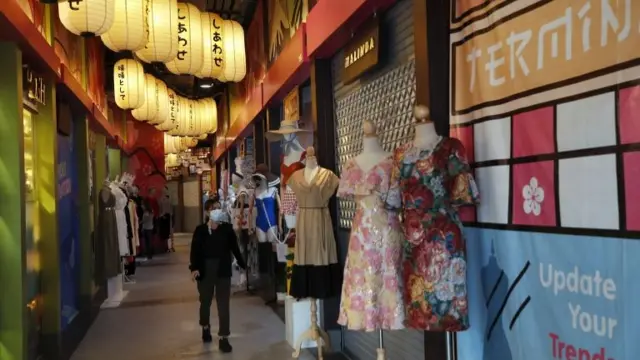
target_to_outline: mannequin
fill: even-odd
[[[414,116],[416,120],[416,123],[414,127],[415,131],[414,140],[414,145],[420,149],[428,149],[430,150],[434,148],[442,138],[442,137],[438,135],[435,129],[434,123],[429,119],[430,111],[425,105],[417,105],[414,109]]]
[[[107,280],[107,298],[102,307],[115,307],[119,306],[126,293],[123,289],[122,264],[121,260],[120,237],[120,228],[116,213],[120,212],[123,217],[125,212],[116,210],[118,200],[113,189],[118,187],[106,179],[101,190],[99,195],[98,222],[95,233],[96,239],[96,254],[102,255],[96,259],[98,264],[97,269],[105,270],[103,275]]]
[[[364,135],[363,144],[363,149],[362,153],[356,156],[355,160],[359,167],[365,172],[370,170],[382,160],[387,157],[391,156],[391,153],[384,150],[380,144],[377,134],[377,130],[376,126],[373,122],[366,120],[363,124],[363,131]]]
[[[464,331],[470,327],[467,303],[466,268],[466,249],[462,223],[458,215],[458,207],[477,204],[479,197],[478,190],[466,159],[464,146],[458,139],[438,137],[428,116],[429,112],[425,106],[416,106],[414,113],[416,117],[416,136],[414,141],[397,148],[394,153],[394,165],[391,187],[408,196],[393,196],[386,202],[388,207],[402,210],[405,239],[403,268],[408,270],[404,272],[405,294],[413,294],[410,299],[405,299],[407,307],[411,306],[412,312],[406,311],[406,327],[427,331],[450,332]],[[426,267],[425,260],[435,256],[443,261],[428,265],[433,269],[426,272],[416,270]],[[454,289],[456,300],[447,305],[446,298],[452,295],[442,289]],[[434,284],[428,288],[423,283]]]
[[[309,339],[315,341],[318,346],[318,358],[323,359],[323,347],[330,347],[329,336],[318,326],[317,313],[317,299],[333,298],[339,290],[342,279],[342,270],[338,262],[336,244],[333,232],[333,227],[328,207],[329,202],[338,187],[339,179],[333,172],[318,165],[314,148],[310,147],[306,150],[307,156],[305,168],[294,173],[289,179],[287,185],[291,186],[297,198],[299,210],[296,227],[297,232],[294,256],[294,265],[292,271],[291,296],[298,299],[310,298],[311,327],[302,334],[297,340],[293,357],[298,359],[302,342]]]
[[[256,186],[252,203],[254,204],[250,215],[256,214],[255,229],[259,243],[274,243],[278,241],[282,225],[282,219],[278,214],[277,210],[281,205],[278,191],[276,186],[270,186],[270,180],[262,173],[255,173],[252,179]]]
[[[377,330],[379,334],[378,360],[385,360],[385,355],[382,331],[403,329],[404,311],[401,268],[402,258],[402,231],[397,213],[386,210],[384,201],[390,190],[390,182],[393,163],[391,153],[384,151],[378,140],[375,124],[366,120],[363,124],[364,137],[362,153],[346,163],[342,171],[337,197],[355,199],[357,209],[353,221],[344,273],[344,277],[338,323],[350,330],[373,331]],[[364,278],[359,274],[367,274]]]

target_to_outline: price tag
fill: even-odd
[[[276,249],[278,262],[282,263],[286,263],[287,261],[286,257],[288,251],[288,247],[286,243],[277,243],[276,245]]]

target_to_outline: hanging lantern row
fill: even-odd
[[[61,22],[69,31],[77,35],[88,36],[100,36],[106,47],[114,51],[133,51],[137,58],[147,63],[165,63],[169,71],[178,75],[194,75],[200,78],[213,78],[225,82],[239,82],[246,76],[246,60],[244,30],[240,24],[232,20],[224,20],[217,14],[199,11],[197,7],[189,3],[179,3],[175,0],[84,0],[59,2],[59,14]]]
[[[182,137],[174,136],[164,133],[164,146],[165,154],[176,154],[184,151],[188,149],[196,146],[198,142],[198,138],[188,137]]]
[[[189,136],[193,137],[206,136],[217,131],[217,105],[214,99],[208,98],[197,100],[189,99],[178,95],[163,82],[149,74],[145,74],[141,63],[133,59],[121,59],[114,65],[114,94],[116,105],[122,109],[131,110],[134,119],[154,125],[157,129],[176,136]]]

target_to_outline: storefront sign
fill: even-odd
[[[379,61],[379,23],[377,18],[364,26],[346,46],[344,52],[344,67],[342,76],[342,80],[345,84],[351,82],[364,73],[376,66]]]
[[[23,102],[35,110],[37,110],[38,105],[46,106],[46,87],[44,79],[32,70],[29,65],[23,65]]]
[[[640,308],[634,304],[640,296],[640,283],[635,280],[640,271],[640,242],[635,240],[640,229],[640,191],[637,186],[640,164],[640,111],[640,88],[637,84],[640,77],[640,3],[631,0],[586,2],[563,0],[535,2],[517,0],[504,2],[500,10],[451,24],[451,135],[461,140],[476,175],[482,202],[466,219],[468,299],[471,329],[458,335],[458,357],[465,360],[539,360],[543,359],[604,360],[636,359],[640,351],[640,342],[628,340],[640,331]]]

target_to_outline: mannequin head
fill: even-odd
[[[414,116],[416,120],[416,123],[424,123],[431,122],[430,115],[430,111],[428,107],[427,106],[418,104],[414,108]]]
[[[306,167],[309,168],[314,168],[318,166],[317,159],[315,153],[315,149],[311,146],[309,146],[306,150],[306,155],[307,153],[306,160]]]
[[[376,124],[369,120],[365,120],[363,123],[363,132],[365,137],[377,137],[377,129]]]

